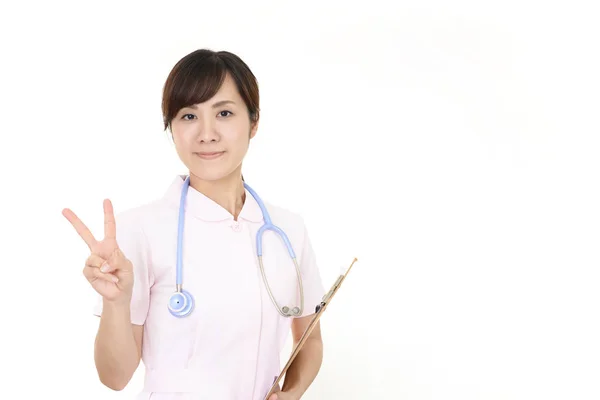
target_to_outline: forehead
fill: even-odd
[[[234,80],[233,79],[230,74],[226,74],[223,82],[213,97],[206,102],[211,102],[223,100],[232,100],[237,102],[242,100]]]

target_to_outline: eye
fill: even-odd
[[[227,117],[229,113],[230,114],[233,114],[230,111],[226,110],[222,111],[219,114],[219,116],[223,117]]]
[[[182,115],[181,119],[185,120],[189,120],[188,121],[196,117],[192,114],[185,114],[183,115]],[[189,117],[188,116],[192,118],[187,118],[185,117]]]

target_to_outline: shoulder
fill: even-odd
[[[300,212],[294,211],[284,207],[267,202],[264,203],[270,216],[272,224],[281,229],[293,244],[295,249],[301,254],[309,243],[309,239],[304,217]]]
[[[274,225],[285,224],[291,227],[300,229],[304,229],[304,218],[299,212],[288,209],[278,205],[273,204],[269,202],[265,202],[265,205],[268,211],[272,221]]]
[[[115,215],[115,219],[125,224],[135,224],[140,222],[155,212],[158,206],[157,201],[152,201],[133,207],[118,211]]]
[[[142,234],[150,228],[156,225],[157,221],[164,212],[165,208],[160,200],[154,200],[142,204],[119,211],[115,215],[115,219],[117,231],[118,234],[129,236],[138,234]]]

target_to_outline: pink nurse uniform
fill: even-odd
[[[183,251],[183,287],[195,297],[195,310],[184,319],[172,316],[167,307],[169,298],[175,290],[177,228],[180,193],[185,177],[177,175],[161,198],[117,214],[117,240],[120,247],[133,264],[135,277],[131,307],[131,323],[144,326],[142,359],[145,367],[144,386],[137,400],[262,400],[281,369],[280,355],[290,332],[292,319],[281,316],[274,306],[264,285],[257,258],[256,235],[264,220],[258,204],[249,191],[237,221],[224,208],[191,187],[187,194]],[[272,221],[287,234],[297,256],[304,288],[304,316],[314,313],[325,292],[303,219],[297,214],[265,202]],[[263,263],[267,280],[279,305],[300,306],[300,298],[294,265],[282,240],[273,231],[266,231],[263,237]],[[100,316],[103,304],[100,298],[93,313]]]

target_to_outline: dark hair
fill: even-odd
[[[214,51],[206,49],[199,49],[183,57],[172,69],[163,87],[162,111],[165,131],[181,108],[204,102],[213,97],[219,89],[228,73],[233,79],[242,98],[248,109],[251,122],[257,122],[259,117],[259,92],[256,78],[246,63],[233,53],[226,51]]]

